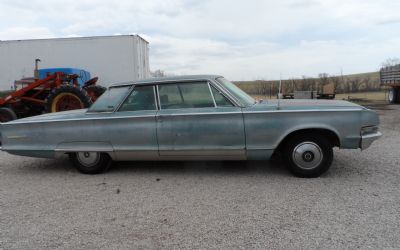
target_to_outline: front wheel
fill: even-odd
[[[321,175],[327,171],[331,165],[333,160],[333,151],[332,146],[326,138],[322,136],[310,134],[303,135],[298,135],[293,137],[286,143],[285,150],[285,161],[286,165],[291,172],[295,175],[301,177],[309,177],[307,178],[317,177]]]
[[[112,160],[109,155],[105,153],[95,152],[78,152],[70,154],[70,158],[72,162],[79,172],[86,174],[98,174],[106,171],[111,166]]]

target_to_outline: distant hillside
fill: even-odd
[[[315,78],[310,77],[296,78],[282,80],[282,91],[284,92],[293,93],[294,90],[300,91],[311,90],[321,90],[324,85],[333,83],[336,93],[351,93],[371,91],[376,91],[381,89],[379,78],[379,72],[367,72],[369,73],[364,73],[345,75],[341,76],[324,74],[320,74],[319,77]],[[257,80],[253,81],[239,81],[233,82],[249,94],[258,95],[276,95],[278,92],[279,84],[279,80]]]

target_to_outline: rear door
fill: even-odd
[[[184,82],[163,84],[159,84],[157,87],[160,109],[156,117],[157,123],[157,137],[159,148],[159,155],[165,158],[171,157],[181,159],[185,157],[189,159],[214,159],[244,159],[245,155],[245,149],[244,126],[241,108],[235,106],[222,94],[207,81],[198,81],[196,82]]]

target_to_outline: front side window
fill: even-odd
[[[151,110],[156,110],[156,107],[154,95],[154,87],[152,86],[136,86],[133,90],[129,96],[120,107],[119,111],[130,111]]]
[[[215,87],[211,86],[212,92],[217,106],[220,107],[230,107],[234,106],[225,96],[218,91]]]
[[[239,101],[245,106],[250,106],[256,103],[254,99],[238,87],[234,84],[222,77],[215,79],[225,88]]]
[[[109,88],[106,92],[102,94],[90,108],[87,112],[112,112],[122,101],[126,96],[128,93],[130,86],[124,86],[120,87],[113,87]]]
[[[213,107],[215,106],[211,95],[209,87],[207,82],[200,82],[198,83],[183,83],[167,84],[163,84],[158,86],[161,108],[162,109],[169,109],[192,108],[198,108]]]

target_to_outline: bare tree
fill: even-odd
[[[165,77],[166,75],[165,71],[161,70],[162,69],[158,69],[154,71],[150,71],[150,73],[151,77],[155,77],[156,78],[161,77]]]
[[[331,76],[329,77],[330,83],[331,81],[334,85],[334,90],[335,92],[339,90],[337,89],[339,89],[342,82],[342,80],[341,76]]]
[[[326,73],[321,73],[318,75],[319,79],[319,84],[323,85],[321,86],[328,84],[329,82],[329,75]]]
[[[363,81],[365,91],[370,91],[374,89],[373,82],[371,80],[370,76],[365,76],[362,81]]]
[[[349,78],[347,78],[347,77],[343,79],[342,88],[343,93],[351,93],[352,91],[352,84]]]
[[[353,77],[355,78],[348,79],[348,81],[351,85],[351,92],[359,92],[363,83],[359,77]]]
[[[303,75],[302,79],[297,80],[296,85],[296,90],[303,91],[305,91],[315,89],[315,85],[316,83],[315,79],[310,77],[304,76]]]
[[[256,88],[257,94],[259,94],[265,96],[269,93],[271,89],[270,87],[271,83],[269,83],[266,81],[260,80],[262,81],[256,81]]]
[[[400,59],[398,58],[389,58],[387,59],[383,62],[382,62],[381,66],[383,67],[387,67],[394,66],[400,64]]]

